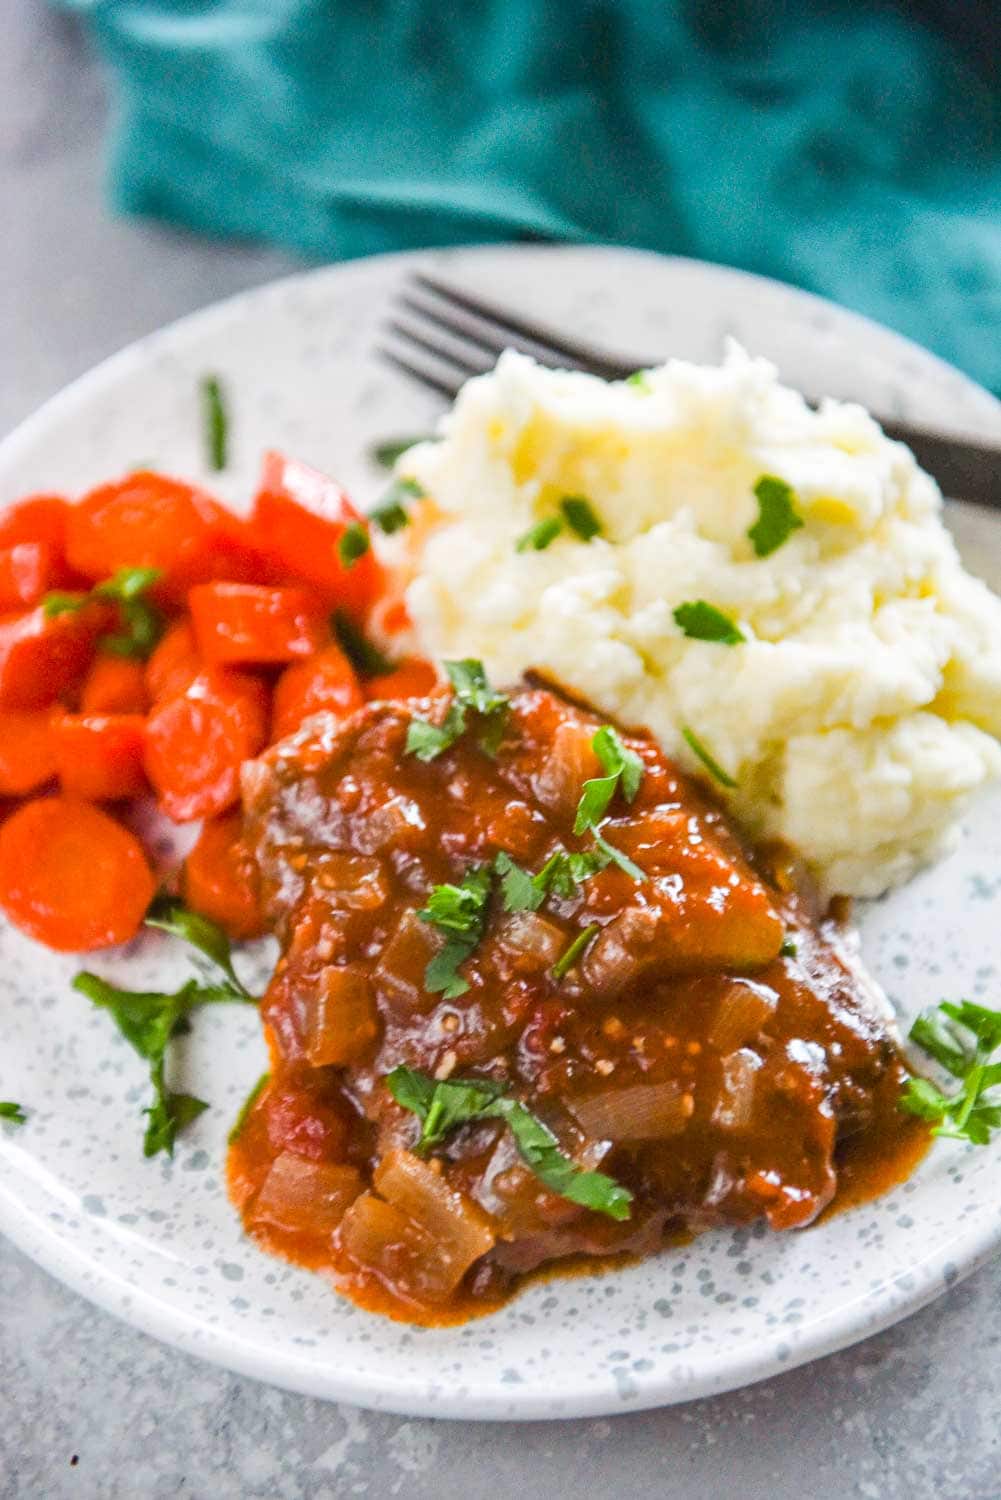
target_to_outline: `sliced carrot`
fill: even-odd
[[[61,579],[54,566],[52,550],[47,542],[23,542],[0,550],[0,612],[14,611],[34,606]]]
[[[59,779],[66,794],[88,801],[114,800],[141,795],[147,787],[144,769],[145,718],[139,714],[85,714],[55,713],[51,730]]]
[[[304,719],[315,713],[326,710],[346,716],[364,703],[364,696],[353,667],[339,646],[332,642],[307,661],[287,667],[276,684],[272,708],[272,739],[277,740],[295,732]]]
[[[146,687],[146,664],[137,660],[106,655],[99,653],[95,659],[84,682],[80,704],[81,712],[87,714],[144,714],[149,706],[149,698]]]
[[[370,701],[388,701],[424,697],[435,690],[439,681],[438,675],[432,663],[426,659],[418,657],[409,657],[400,662],[392,672],[367,680],[364,685],[366,698]]]
[[[88,804],[58,795],[29,801],[0,825],[0,906],[16,927],[58,951],[81,952],[126,942],[134,936],[155,892],[155,881],[137,838],[106,814]]]
[[[183,693],[202,669],[204,664],[198,653],[193,630],[189,621],[180,619],[168,629],[146,664],[145,676],[147,693],[153,702]]]
[[[145,770],[157,793],[163,811],[178,823],[217,815],[235,802],[239,793],[239,774],[242,763],[256,754],[265,744],[268,714],[267,691],[261,679],[219,668],[205,668],[181,694],[159,701],[147,720]]]
[[[51,725],[51,710],[44,708],[33,710],[0,710],[0,795],[17,796],[33,791],[55,777],[57,768]]]
[[[381,587],[382,572],[371,549],[346,567],[340,556],[339,545],[347,527],[362,523],[362,519],[338,485],[317,470],[273,452],[266,454],[260,489],[256,498],[252,522],[258,546],[287,569],[290,575],[317,588],[328,605],[336,605],[356,616],[363,615]]]
[[[225,574],[227,560],[241,572],[246,563],[238,535],[239,523],[208,495],[191,485],[147,471],[137,471],[118,481],[94,489],[70,510],[67,528],[67,555],[72,566],[90,580],[98,582],[125,568],[149,567],[160,570],[164,576],[152,592],[161,602],[181,603],[191,585]]]
[[[182,890],[186,906],[216,922],[235,940],[246,940],[260,935],[264,929],[258,897],[258,869],[242,837],[242,816],[237,810],[219,818],[206,821],[197,842],[185,861],[182,877]]]
[[[88,606],[83,609],[48,618],[41,608],[22,614],[0,617],[0,708],[36,708],[54,702],[81,682],[91,662],[96,637],[108,622],[108,612],[103,606]]]
[[[0,511],[0,547],[10,547],[23,543],[42,543],[48,545],[56,556],[63,557],[65,553],[67,519],[71,507],[65,498],[49,494],[39,494],[28,497]]]
[[[198,650],[208,664],[253,664],[284,663],[313,655],[329,638],[328,617],[316,595],[307,589],[266,587],[221,581],[195,587],[189,593],[189,604]]]

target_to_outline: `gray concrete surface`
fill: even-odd
[[[1001,1494],[1001,1264],[994,1263],[917,1317],[865,1344],[752,1389],[685,1407],[601,1421],[514,1426],[416,1421],[331,1406],[272,1390],[183,1357],[112,1320],[60,1287],[0,1239],[0,1495],[5,1500],[164,1500],[174,1496],[203,1500],[338,1500],[350,1496],[461,1497],[465,1500],[576,1496],[589,1500],[623,1497],[842,1500],[998,1499]],[[175,316],[289,269],[293,262],[279,253],[200,241],[162,227],[110,220],[101,203],[99,155],[106,108],[101,75],[72,23],[48,13],[39,0],[1,0],[0,22],[0,429],[6,430],[56,389],[103,356]]]

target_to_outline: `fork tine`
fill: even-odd
[[[388,330],[398,338],[439,359],[445,360],[463,372],[464,378],[483,373],[493,364],[492,360],[474,347],[472,352],[446,333],[434,339],[400,319],[390,319],[386,326]],[[432,328],[432,333],[438,332]]]
[[[489,355],[490,368],[506,348],[513,347],[548,366],[566,366],[572,362],[550,346],[516,334],[499,323],[485,319],[446,299],[445,294],[431,293],[426,287],[416,286],[404,290],[399,299],[401,305],[414,316],[431,325],[437,336],[442,329]]]
[[[377,356],[420,384],[442,395],[450,401],[454,400],[463,382],[461,378],[449,375],[443,371],[441,367],[423,363],[388,347],[378,347],[375,352]]]
[[[424,272],[415,272],[412,278],[423,290],[495,329],[504,341],[502,347],[513,347],[542,358],[547,364],[557,360],[561,363],[599,375],[606,379],[619,379],[629,374],[635,367],[611,359],[586,346],[556,337],[516,316],[445,284]]]

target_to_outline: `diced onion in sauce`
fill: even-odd
[[[403,912],[394,931],[383,949],[374,971],[375,984],[399,1013],[425,1012],[435,1005],[437,998],[426,990],[424,980],[426,967],[442,945],[442,939],[435,927],[420,920],[415,911],[408,909]]]
[[[367,973],[361,965],[334,966],[329,964],[320,973],[314,990],[304,1000],[304,1031],[307,1056],[314,1066],[343,1065],[360,1058],[377,1034],[376,1012]]]
[[[325,902],[336,909],[375,910],[385,904],[389,895],[385,868],[382,861],[373,857],[332,850],[316,857],[314,882],[324,893]]]
[[[362,1191],[363,1185],[359,1173],[351,1166],[307,1159],[286,1151],[274,1160],[248,1216],[250,1226],[266,1226],[292,1233],[307,1232],[313,1235],[330,1235],[340,1222],[349,1206]]]
[[[487,1217],[467,1195],[449,1186],[445,1178],[429,1163],[406,1151],[398,1150],[385,1155],[374,1172],[374,1187],[386,1199],[418,1222],[432,1237],[443,1262],[442,1275],[455,1277],[451,1285],[457,1285],[468,1266],[492,1247],[495,1237]]]
[[[657,1084],[638,1084],[604,1091],[598,1094],[567,1100],[567,1106],[586,1135],[594,1139],[622,1142],[662,1139],[682,1133],[693,1113],[694,1103],[692,1095],[675,1079]]]
[[[749,1048],[741,1048],[722,1059],[722,1074],[720,1095],[713,1112],[713,1124],[722,1129],[739,1131],[747,1128],[751,1123],[755,1100],[756,1076],[762,1065],[762,1059]]]
[[[711,1046],[722,1054],[728,1054],[752,1040],[771,1017],[778,1003],[778,994],[767,985],[744,979],[733,981],[720,1000],[708,1034],[708,1040]]]
[[[338,1233],[339,1244],[360,1269],[373,1273],[395,1292],[416,1301],[439,1300],[448,1296],[453,1287],[446,1282],[443,1286],[437,1268],[436,1248],[430,1235],[402,1210],[366,1191],[356,1199],[345,1214]]]
[[[593,725],[573,720],[562,723],[556,728],[549,753],[532,779],[535,797],[549,813],[560,819],[573,819],[581,794],[584,781],[605,774],[591,744],[594,733]]]
[[[526,968],[541,969],[552,967],[566,947],[567,937],[563,929],[537,912],[515,911],[503,917],[497,925],[497,939],[503,948],[516,959],[523,960]]]
[[[649,964],[652,945],[658,929],[658,914],[653,910],[635,907],[625,909],[602,930],[587,950],[582,965],[585,981],[604,997],[620,992]]]

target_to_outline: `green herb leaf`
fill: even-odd
[[[733,645],[745,642],[746,638],[734,622],[714,606],[702,600],[680,604],[673,612],[673,618],[687,637],[702,641]]]
[[[992,1131],[1001,1128],[1001,1101],[988,1096],[1001,1084],[1001,1061],[991,1063],[990,1058],[1001,1046],[1001,1012],[966,1000],[956,1004],[947,1002],[917,1018],[910,1031],[910,1039],[960,1082],[959,1093],[947,1095],[935,1083],[923,1078],[910,1078],[900,1100],[901,1108],[933,1123],[935,1136],[964,1140],[979,1145],[989,1143]]]
[[[425,491],[415,480],[400,478],[394,481],[377,507],[370,511],[368,519],[379,527],[384,534],[391,535],[407,526],[410,520],[409,512],[405,500],[424,497]]]
[[[647,394],[652,390],[647,370],[640,369],[634,372],[627,377],[625,383],[630,386],[638,388]]]
[[[591,745],[606,773],[605,777],[589,779],[585,782],[575,818],[574,832],[577,836],[599,824],[617,790],[621,789],[626,801],[631,802],[635,799],[643,774],[643,761],[635,752],[627,748],[615,729],[607,725],[600,728],[592,738]]]
[[[607,866],[619,852],[609,853],[599,850],[570,852],[559,847],[536,874],[532,875],[521,867],[504,851],[495,857],[494,868],[501,881],[501,889],[505,911],[538,910],[550,892],[569,900],[576,897],[583,882]]]
[[[548,517],[536,523],[519,538],[516,544],[516,551],[520,553],[530,550],[539,551],[545,550],[556,538],[561,532],[563,528],[563,523],[559,517]]]
[[[46,618],[54,618],[63,614],[79,612],[91,599],[91,594],[79,594],[60,591],[50,591],[43,598],[41,607]]]
[[[206,376],[201,383],[204,417],[205,443],[209,467],[216,472],[224,470],[227,464],[228,444],[228,419],[221,384],[217,376]]]
[[[466,730],[468,714],[471,710],[480,717],[479,740],[481,748],[488,754],[495,754],[506,725],[509,701],[506,696],[490,688],[481,662],[471,659],[442,663],[454,690],[454,697],[441,726],[418,717],[410,722],[405,750],[425,762],[431,761],[457,741]]]
[[[798,944],[794,938],[786,938],[783,943],[780,949],[780,957],[795,958],[798,956]]]
[[[418,436],[388,440],[372,446],[370,450],[370,455],[377,464],[386,469],[392,469],[400,457],[411,448],[421,442],[429,440],[431,435],[426,434]]]
[[[644,882],[647,878],[644,871],[622,851],[605,839],[598,831],[594,829],[592,836],[603,859],[604,866],[613,863],[636,882]]]
[[[243,984],[234,970],[230,941],[226,934],[218,925],[202,915],[187,909],[181,902],[162,895],[155,900],[145,920],[145,925],[167,932],[182,939],[210,959],[222,972],[237,998],[249,1003],[256,1003],[256,999]]]
[[[576,496],[564,496],[560,502],[560,508],[569,527],[584,541],[588,541],[602,534],[603,526],[587,498]]]
[[[27,1116],[20,1104],[10,1101],[0,1101],[0,1120],[4,1120],[16,1125],[21,1125],[27,1122]]]
[[[341,565],[347,570],[351,569],[356,562],[370,551],[371,542],[367,528],[360,522],[353,522],[343,532],[338,542],[338,554]]]
[[[793,531],[804,526],[804,522],[795,510],[793,490],[786,482],[772,475],[762,475],[753,487],[759,506],[759,517],[747,532],[759,559],[771,555],[786,541]]]
[[[270,1073],[266,1072],[261,1075],[248,1094],[228,1135],[228,1144],[233,1145],[240,1135],[246,1124],[252,1110],[257,1101],[270,1081]]]
[[[632,1193],[605,1174],[581,1168],[561,1150],[556,1136],[522,1103],[505,1096],[502,1084],[486,1079],[437,1081],[417,1070],[401,1065],[386,1076],[385,1082],[398,1104],[418,1115],[423,1127],[415,1151],[422,1155],[441,1143],[452,1130],[481,1119],[498,1118],[508,1125],[521,1158],[551,1191],[584,1207],[621,1221],[629,1218]]]
[[[164,576],[161,569],[142,567],[120,569],[108,579],[96,585],[92,591],[94,597],[110,601],[129,602],[135,601],[157,583]]]
[[[506,852],[500,851],[495,858],[494,867],[500,879],[503,904],[505,912],[526,911],[537,911],[546,897],[546,886],[516,863]]]
[[[562,980],[565,976],[575,965],[601,928],[596,924],[592,924],[583,930],[576,936],[553,966],[552,971],[553,977],[558,980]]]
[[[726,772],[714,758],[710,752],[689,727],[682,726],[682,735],[689,747],[710,774],[718,783],[727,788],[734,789],[738,785],[737,781]]]
[[[448,941],[430,961],[425,971],[425,985],[430,993],[443,993],[446,998],[456,998],[469,989],[468,983],[458,972],[458,968],[472,953],[481,940],[486,923],[492,876],[490,868],[480,866],[468,871],[461,884],[442,884],[432,890],[426,907],[417,913],[421,920],[435,926],[447,935]]]
[[[244,999],[231,985],[204,986],[191,979],[175,993],[125,991],[84,970],[74,978],[73,987],[100,1008],[108,1011],[124,1037],[138,1054],[149,1063],[154,1102],[145,1112],[148,1118],[143,1151],[148,1157],[163,1149],[172,1154],[176,1133],[207,1107],[204,1102],[186,1094],[172,1092],[166,1087],[164,1074],[166,1049],[171,1039],[188,1029],[188,1017],[195,1008],[212,1003],[234,1003]]]
[[[368,639],[345,611],[337,610],[331,620],[332,628],[339,644],[357,673],[366,677],[375,677],[388,674],[394,670],[394,663],[372,643]]]

